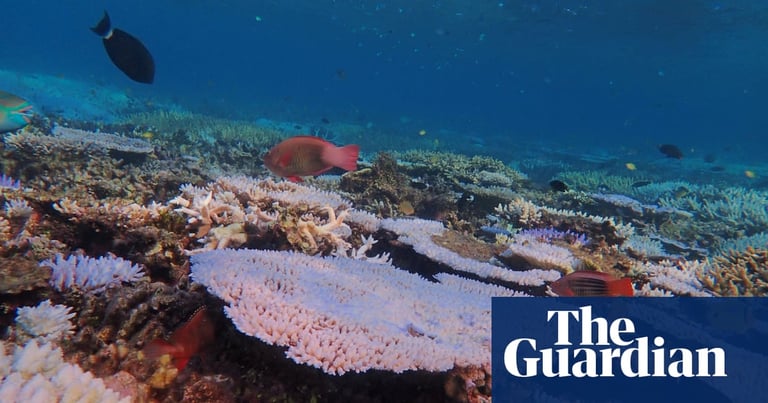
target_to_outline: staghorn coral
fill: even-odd
[[[189,251],[195,253],[207,250],[241,246],[255,239],[267,237],[267,233],[276,235],[293,248],[310,254],[344,252],[352,246],[346,241],[353,232],[344,221],[350,217],[352,223],[358,219],[363,230],[377,227],[376,218],[357,210],[350,216],[349,202],[335,194],[308,186],[286,182],[276,183],[270,179],[260,180],[244,177],[222,177],[203,188],[187,185],[182,187],[182,194],[169,202],[180,207],[175,210],[188,216],[189,230],[196,231],[189,235],[205,243],[204,249]]]
[[[455,286],[456,282],[435,283],[387,264],[340,257],[322,258],[291,252],[244,250],[218,250],[196,255],[192,258],[191,279],[202,284],[227,303],[226,313],[241,332],[288,348],[286,355],[297,362],[315,366],[330,374],[340,374],[378,369],[400,372],[410,370],[444,371],[452,368],[489,364],[490,334],[490,296],[514,295],[514,291],[462,279],[474,286],[462,289]]]
[[[506,205],[498,205],[494,210],[500,218],[517,227],[528,228],[550,228],[587,234],[590,239],[606,242],[611,245],[619,245],[636,232],[632,225],[619,223],[611,217],[605,217],[590,215],[586,213],[537,205],[523,198],[518,198]]]
[[[757,249],[749,246],[743,251],[730,251],[723,255],[712,258],[710,270],[702,271],[699,275],[699,279],[705,287],[720,296],[768,296],[768,249],[764,248]]]
[[[681,259],[675,262],[668,260],[664,260],[658,263],[638,263],[631,269],[635,275],[640,275],[648,278],[648,282],[638,294],[646,296],[660,295],[666,295],[665,291],[670,292],[675,295],[686,295],[700,297],[708,297],[713,295],[705,290],[700,279],[701,275],[709,270],[706,263],[699,261],[687,261]]]

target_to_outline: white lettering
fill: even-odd
[[[506,346],[504,353],[504,362],[506,370],[512,375],[516,377],[532,377],[537,375],[537,365],[540,358],[524,358],[525,364],[525,374],[521,374],[517,365],[518,351],[521,343],[527,342],[535,353],[536,349],[536,340],[528,338],[515,339]]]
[[[676,353],[680,352],[681,359],[671,362],[668,367],[669,376],[676,377],[693,377],[693,368],[692,364],[693,356],[691,350],[680,348],[675,348],[670,350],[670,359],[673,358]]]
[[[610,322],[605,318],[592,316],[592,306],[585,306],[575,310],[555,310],[547,312],[547,322],[555,322],[557,326],[557,338],[554,346],[566,346],[558,349],[549,348],[537,349],[537,339],[529,338],[519,338],[508,343],[504,351],[504,364],[507,370],[512,376],[524,378],[538,376],[563,378],[573,376],[578,378],[615,377],[614,368],[620,368],[621,375],[635,378],[652,377],[726,377],[725,349],[719,347],[701,348],[694,351],[684,348],[665,349],[665,339],[660,336],[653,337],[652,342],[654,349],[650,348],[651,338],[647,336],[631,338],[635,333],[635,324],[629,318],[619,318]],[[580,322],[581,333],[579,348],[571,349],[569,326]],[[597,349],[588,346],[609,346],[620,347]],[[524,368],[520,368],[520,363],[524,363]],[[571,323],[571,316],[576,321]],[[651,371],[651,359],[653,363]]]
[[[726,377],[725,366],[725,351],[721,348],[702,348],[696,350],[698,361],[698,371],[696,376],[701,377],[715,376],[718,377]],[[715,359],[714,374],[710,374],[709,355],[711,353]]]
[[[548,323],[554,315],[557,320],[557,340],[553,345],[560,346],[565,345],[570,346],[571,344],[569,337],[569,330],[568,325],[569,321],[568,314],[573,315],[577,322],[579,321],[579,311],[547,311],[547,319]]]

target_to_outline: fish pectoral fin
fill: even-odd
[[[304,181],[303,180],[301,177],[297,176],[289,176],[285,178],[292,182],[296,183],[300,183]]]
[[[292,154],[287,152],[279,158],[278,163],[278,167],[279,165],[282,169],[290,165],[292,158]]]
[[[180,372],[185,368],[189,361],[191,357],[187,356],[183,357],[174,357],[173,361],[174,365],[178,370]]]

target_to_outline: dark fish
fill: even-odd
[[[152,56],[145,46],[136,38],[128,33],[117,28],[112,28],[109,16],[105,10],[102,20],[96,26],[91,28],[92,31],[103,38],[103,44],[107,53],[114,65],[122,71],[130,78],[135,81],[142,83],[150,84],[154,81],[155,67],[154,61]]]
[[[706,163],[714,163],[716,160],[716,155],[711,153],[705,155],[703,159]]]
[[[673,196],[675,199],[679,199],[684,197],[688,195],[690,192],[690,190],[684,186],[680,186],[674,191]]]
[[[321,117],[321,122],[325,124],[329,124],[330,123],[329,119],[328,119],[324,117],[322,119]]]
[[[631,185],[633,188],[637,188],[649,185],[653,182],[646,180],[641,180],[643,181],[639,181],[635,182]]]
[[[723,172],[725,171],[725,167],[721,166],[714,166],[709,169],[713,172]]]
[[[568,186],[562,181],[558,180],[553,180],[549,182],[549,184],[551,189],[556,192],[565,192],[569,190]]]
[[[679,159],[683,159],[683,154],[681,150],[677,146],[670,144],[663,144],[658,147],[660,152],[669,158]]]

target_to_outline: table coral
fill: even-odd
[[[315,366],[330,374],[340,374],[378,369],[400,372],[410,370],[444,371],[452,368],[488,364],[490,357],[490,296],[516,295],[510,290],[465,279],[442,283],[435,283],[387,264],[347,258],[319,258],[291,252],[244,250],[219,250],[193,256],[191,276],[194,281],[205,285],[229,305],[224,310],[241,332],[288,348],[286,355],[297,362]],[[456,282],[474,284],[471,288],[458,288]]]

